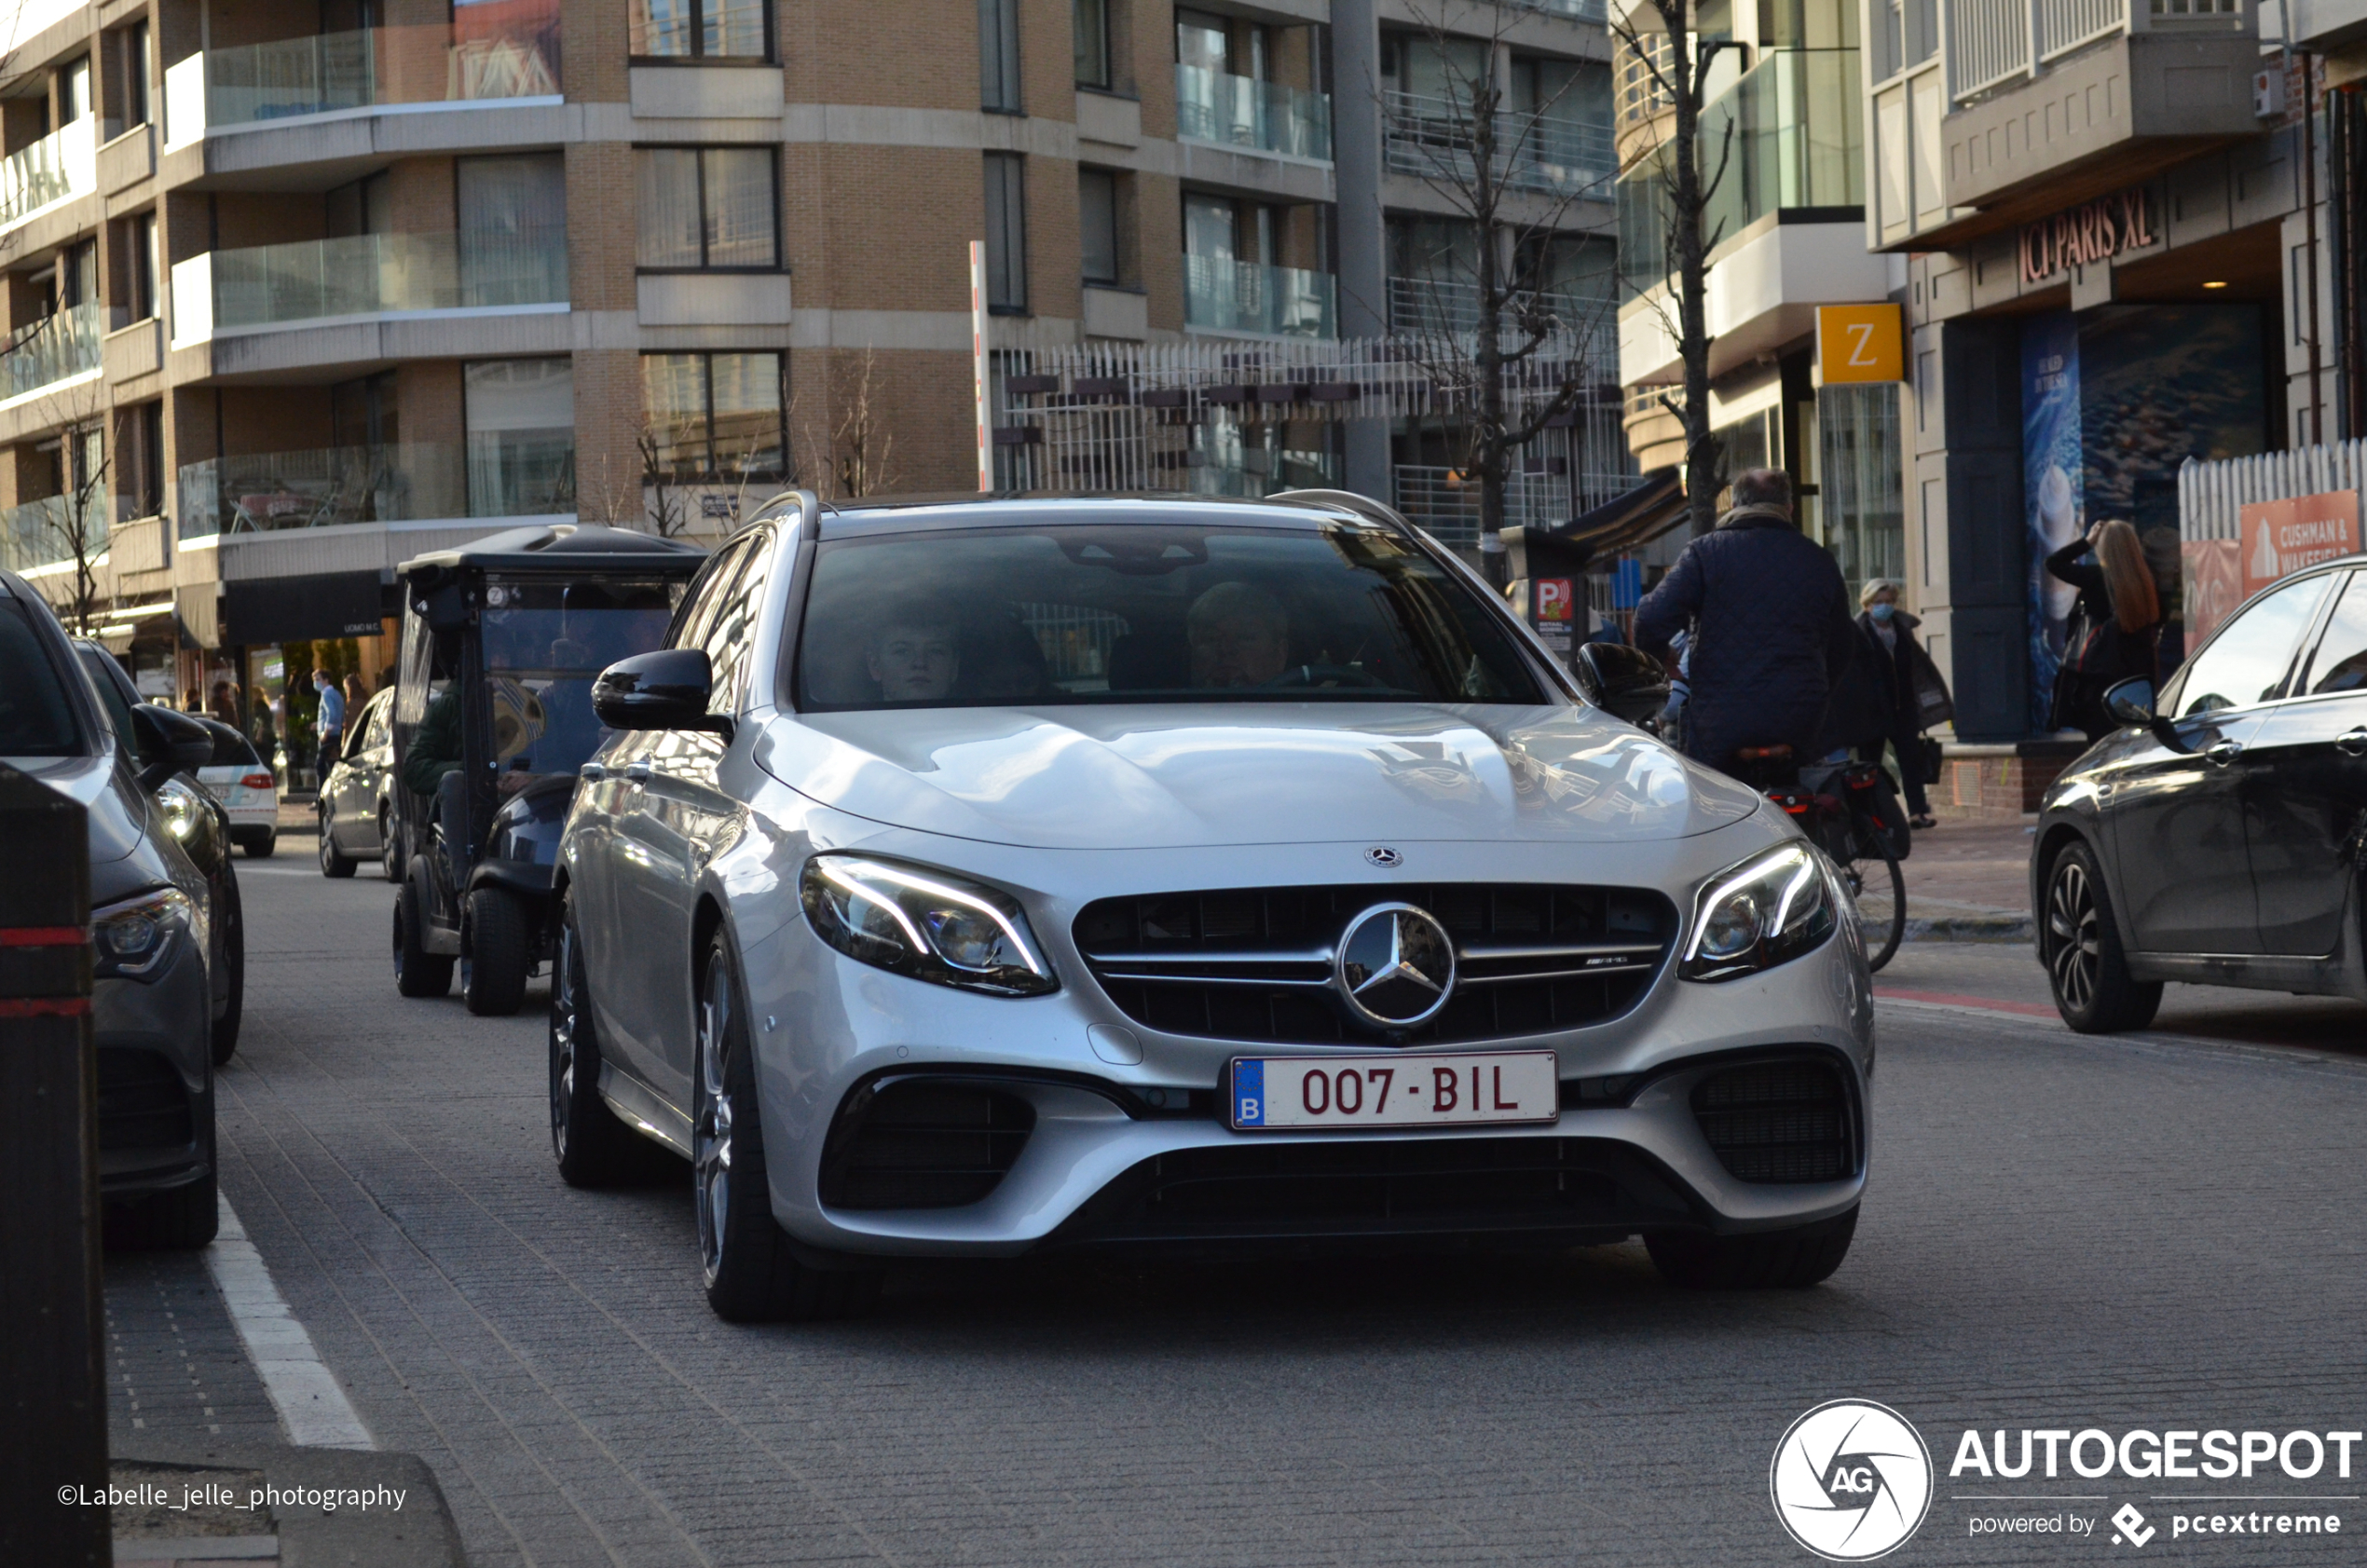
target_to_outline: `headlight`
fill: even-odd
[[[1762,852],[1712,878],[1701,892],[1679,968],[1680,978],[1702,981],[1726,980],[1782,964],[1821,945],[1836,930],[1835,893],[1815,850],[1797,840]]]
[[[93,911],[91,925],[96,977],[150,978],[169,957],[176,940],[186,935],[203,954],[206,938],[204,915],[196,903],[175,888],[151,891]]]
[[[1015,901],[995,890],[929,869],[856,856],[825,855],[809,860],[801,879],[802,905],[814,928],[831,947],[861,961],[920,979],[1002,995],[1034,996],[1058,989],[1058,981],[1033,941],[1024,915]]]

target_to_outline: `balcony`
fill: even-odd
[[[164,73],[167,145],[181,146],[212,134],[302,117],[396,106],[525,100],[557,100],[561,92],[560,0],[493,0],[458,8],[453,23],[383,27],[267,42],[191,55]]]
[[[1238,261],[1225,256],[1185,255],[1185,323],[1189,330],[1230,334],[1327,339],[1336,337],[1336,283],[1331,274]]]
[[[23,503],[0,511],[0,567],[22,575],[44,576],[77,556],[75,543],[78,538],[85,548],[79,552],[95,560],[107,550],[114,503],[103,491],[82,498],[83,514],[77,518],[74,497],[61,496]]]
[[[1606,200],[1618,168],[1610,125],[1551,116],[1501,112],[1494,116],[1494,141],[1500,179],[1509,187],[1563,197],[1591,194]],[[1470,105],[1454,98],[1390,91],[1384,95],[1387,167],[1393,172],[1466,187],[1473,181],[1476,127]]]
[[[1332,155],[1330,100],[1327,95],[1180,63],[1175,67],[1179,137],[1184,139],[1316,160],[1330,161]]]
[[[0,160],[0,232],[9,229],[59,202],[92,193],[97,189],[96,122],[87,116]]]
[[[1606,0],[1504,0],[1511,7],[1599,25],[1607,24],[1608,17]]]
[[[2252,34],[2255,28],[2247,0],[1954,0],[1947,7],[1948,72],[1951,100],[1961,105],[2004,83],[2036,78],[2047,66],[2099,40],[2133,32],[2155,31],[2187,36]]]
[[[1389,319],[1392,332],[1465,335],[1476,333],[1480,321],[1480,293],[1476,281],[1395,277],[1389,279]],[[1533,311],[1553,319],[1556,331],[1615,341],[1611,331],[1616,316],[1616,301],[1611,294],[1522,291],[1509,301],[1503,320],[1508,333],[1523,333]]]
[[[0,406],[40,394],[86,376],[98,374],[106,312],[97,303],[86,303],[57,312],[21,333],[0,357]]]
[[[573,513],[575,508],[572,430],[480,435],[468,443],[405,443],[375,447],[356,446],[220,457],[185,466],[178,472],[178,530],[183,540],[239,534],[352,525]]]
[[[555,228],[510,231],[370,235],[210,252],[172,267],[173,340],[175,346],[217,336],[299,325],[460,311],[565,310],[569,296],[565,230]]]

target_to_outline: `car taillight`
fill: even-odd
[[[243,776],[239,783],[244,787],[254,789],[272,789],[275,784],[274,776],[267,772],[254,772]]]

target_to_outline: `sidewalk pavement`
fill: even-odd
[[[1915,832],[1910,855],[1902,864],[1908,910],[1907,941],[2029,942],[2034,937],[2027,875],[2034,823],[1972,821],[1940,816],[1936,827]]]

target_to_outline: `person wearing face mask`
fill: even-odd
[[[1882,704],[1890,743],[1895,749],[1911,826],[1920,829],[1936,825],[1928,807],[1926,785],[1936,780],[1928,766],[1922,731],[1952,715],[1952,705],[1936,666],[1912,634],[1920,620],[1898,606],[1899,584],[1892,579],[1877,578],[1867,580],[1861,590],[1859,625],[1874,646],[1884,679]]]

